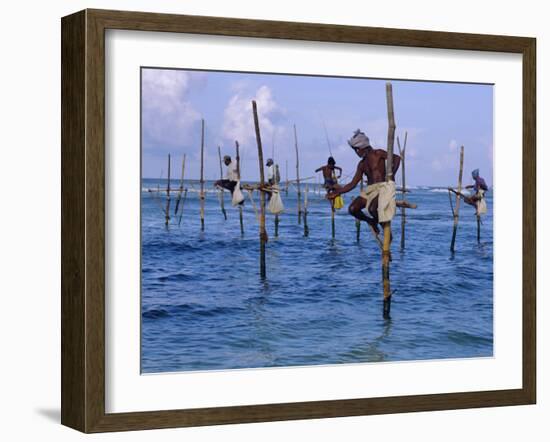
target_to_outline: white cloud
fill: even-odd
[[[459,157],[459,153],[455,151],[456,152],[448,153],[444,153],[440,155],[436,158],[432,160],[431,165],[432,169],[439,172],[443,171],[447,171],[451,174],[456,168],[458,174]]]
[[[418,150],[414,148],[409,149],[411,150],[407,149],[406,150],[406,158],[414,159],[418,158]]]
[[[191,104],[187,98],[190,86],[194,80],[193,75],[187,72],[176,70],[146,69],[142,73],[142,95],[144,140],[146,146],[156,145],[167,147],[180,146],[191,139],[190,129],[201,117]]]
[[[242,78],[240,79],[235,81],[230,84],[230,89],[231,91],[236,93],[240,92],[244,92],[245,90],[251,86],[251,81],[247,79]]]
[[[275,124],[273,118],[276,114],[284,111],[276,102],[270,88],[264,85],[262,86],[253,94],[248,93],[242,88],[234,95],[230,99],[225,109],[222,132],[224,138],[232,142],[236,140],[243,146],[248,146],[255,142],[255,133],[252,108],[252,100],[255,100],[257,104],[258,116],[263,144],[270,146],[274,135],[277,139],[284,130],[284,128]]]
[[[454,152],[456,151],[458,146],[458,142],[455,139],[451,139],[449,143],[449,150],[450,152]]]
[[[437,159],[433,159],[431,164],[432,168],[437,171],[441,171],[443,169],[443,165],[441,161]]]

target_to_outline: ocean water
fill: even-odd
[[[488,212],[481,227],[481,244],[477,243],[475,209],[462,203],[455,254],[449,251],[453,221],[447,190],[427,187],[413,188],[407,199],[418,204],[417,210],[407,210],[406,249],[400,252],[400,209],[392,224],[393,235],[391,272],[392,298],[391,320],[382,319],[381,254],[366,225],[362,223],[360,241],[356,240],[356,222],[345,209],[357,192],[345,195],[346,206],[336,214],[336,240],[331,238],[330,206],[314,185],[309,188],[309,236],[305,237],[297,219],[295,189],[282,195],[286,211],[280,216],[279,237],[274,237],[274,216],[268,213],[267,278],[260,280],[258,226],[251,202],[247,199],[244,210],[245,235],[240,234],[238,209],[231,207],[229,194],[225,192],[226,222],[220,209],[219,193],[207,182],[205,232],[200,232],[198,182],[186,182],[187,193],[180,225],[175,217],[166,229],[159,199],[146,192],[148,188],[166,187],[165,181],[144,179],[142,183],[142,219],[141,368],[143,373],[392,361],[485,357],[493,355],[493,242],[492,191],[487,193]]]

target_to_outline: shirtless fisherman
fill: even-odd
[[[328,193],[338,187],[337,179],[341,178],[342,172],[342,168],[336,165],[335,159],[331,155],[327,161],[326,165],[322,166],[315,170],[316,173],[322,171],[324,179],[324,186]],[[339,172],[338,176],[336,176],[336,170],[340,171]]]
[[[336,189],[328,195],[328,199],[335,199],[338,195],[352,191],[362,179],[363,174],[367,176],[368,183],[366,191],[362,191],[360,196],[354,199],[348,209],[349,213],[357,219],[368,223],[378,235],[380,231],[377,225],[391,220],[395,212],[395,181],[386,183],[386,169],[387,151],[380,149],[374,149],[370,144],[369,138],[358,129],[348,143],[355,152],[361,159],[358,164],[355,175],[350,183]],[[394,153],[392,167],[394,176],[399,167],[401,158]],[[362,210],[366,208],[372,217],[367,216]]]

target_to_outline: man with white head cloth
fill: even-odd
[[[339,195],[353,190],[360,182],[364,174],[367,178],[367,189],[361,192],[361,195],[353,200],[348,209],[349,213],[357,219],[366,222],[373,227],[376,233],[379,233],[378,225],[392,220],[395,213],[395,181],[386,182],[386,168],[387,152],[382,149],[374,149],[371,145],[368,137],[358,129],[348,143],[360,159],[356,172],[350,183],[336,189],[328,195],[328,199],[334,199]],[[393,178],[398,169],[402,158],[394,153],[392,162]],[[371,216],[367,216],[362,209],[367,210]]]

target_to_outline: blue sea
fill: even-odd
[[[279,236],[274,238],[274,216],[268,213],[267,278],[263,281],[259,275],[259,245],[258,224],[252,204],[247,198],[244,208],[244,236],[240,233],[238,209],[231,206],[229,194],[225,192],[226,221],[221,211],[219,194],[208,181],[206,188],[205,232],[200,229],[198,182],[185,181],[188,191],[181,218],[172,216],[176,198],[171,201],[172,219],[167,229],[164,222],[164,194],[149,193],[147,189],[166,188],[165,180],[143,179],[142,184],[142,217],[141,370],[145,373],[372,362],[485,357],[493,355],[493,213],[492,190],[487,193],[488,214],[482,218],[481,243],[477,243],[475,210],[462,202],[455,254],[450,253],[453,219],[446,188],[413,187],[406,199],[419,205],[416,210],[407,210],[406,248],[400,251],[401,221],[399,208],[392,224],[393,235],[391,273],[392,303],[391,320],[382,319],[381,255],[370,231],[364,223],[357,242],[355,221],[347,212],[347,205],[358,192],[345,195],[346,206],[336,214],[336,238],[332,240],[330,206],[317,186],[309,185],[308,238],[298,223],[296,189],[291,185],[288,195],[282,194],[285,211],[280,217]]]

